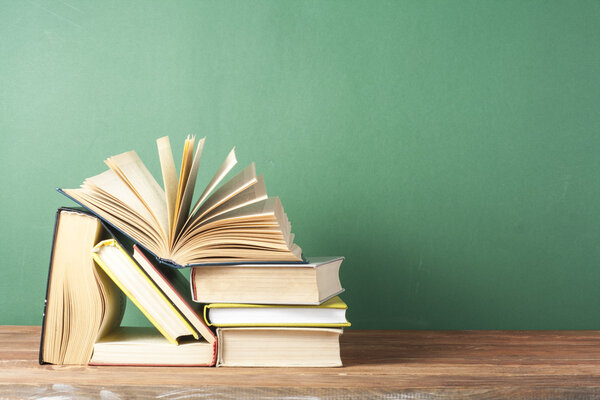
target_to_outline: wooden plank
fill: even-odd
[[[164,398],[182,396],[194,397],[194,391],[205,391],[207,396],[224,398],[233,397],[261,398],[270,393],[275,395],[328,397],[361,398],[403,393],[404,398],[428,398],[434,394],[448,398],[504,397],[511,398],[543,398],[593,397],[600,393],[600,331],[369,331],[347,330],[342,337],[343,368],[202,368],[43,366],[37,365],[40,327],[24,327],[0,326],[0,398],[48,397],[60,395],[60,390],[72,390],[76,397],[97,397],[101,389],[125,398],[157,396]]]
[[[120,399],[140,399],[157,398],[163,400],[202,399],[299,399],[314,399],[327,400],[332,399],[357,400],[381,398],[386,399],[422,400],[429,399],[454,399],[458,400],[481,399],[503,399],[520,400],[543,399],[595,399],[599,390],[591,388],[541,388],[537,389],[519,388],[483,388],[465,389],[457,388],[435,389],[405,389],[400,394],[397,390],[361,388],[357,389],[339,388],[334,389],[320,388],[277,388],[267,387],[243,388],[232,386],[187,387],[177,386],[125,386],[81,385],[75,386],[62,384],[46,385],[23,385],[0,385],[0,398],[7,400],[18,400],[26,398],[39,399],[84,399],[95,398],[115,400]]]

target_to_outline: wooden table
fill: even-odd
[[[343,368],[195,368],[44,366],[37,365],[40,327],[4,326],[0,328],[0,398],[82,398],[122,399],[155,397],[163,399],[206,398],[338,398],[351,399],[384,397],[409,399],[440,398],[509,398],[513,399],[550,398],[600,398],[600,331],[370,331],[348,330],[342,335],[342,350]]]

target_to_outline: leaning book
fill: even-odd
[[[128,236],[153,255],[162,263],[175,267],[209,264],[220,264],[250,262],[271,262],[304,263],[301,248],[295,244],[290,222],[278,197],[268,197],[262,175],[257,177],[254,162],[229,179],[225,179],[237,162],[233,149],[194,202],[194,193],[204,141],[189,137],[185,141],[180,170],[177,175],[169,137],[158,138],[157,143],[163,186],[152,175],[134,150],[110,157],[105,162],[108,168],[105,172],[85,179],[80,188],[57,190],[92,212],[112,226]]]
[[[96,267],[91,256],[91,251],[97,241],[110,236],[98,219],[86,211],[61,207],[57,212],[51,253],[46,296],[42,321],[42,334],[40,344],[39,360],[41,364],[76,365],[87,364],[92,354],[95,341],[100,337],[113,330],[120,324],[125,308],[125,296],[108,276],[101,270]]]

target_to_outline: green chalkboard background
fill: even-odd
[[[184,137],[190,133],[207,138],[198,185],[204,185],[234,145],[242,167],[254,160],[271,194],[280,196],[299,243],[307,255],[345,255],[341,276],[353,328],[412,329],[600,329],[600,2],[566,1],[119,1],[34,0],[0,2],[0,273],[0,324],[40,324],[55,209],[72,203],[55,192],[55,187],[76,187],[87,177],[104,170],[104,158],[133,148],[159,177],[155,138],[169,134],[179,159]],[[140,314],[130,313],[127,321],[140,322]]]

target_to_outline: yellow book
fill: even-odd
[[[219,327],[347,327],[351,325],[346,318],[347,305],[338,295],[319,305],[269,305],[222,303],[213,303],[204,307],[204,317],[207,324]]]
[[[180,310],[165,294],[160,288],[160,285],[169,285],[168,281],[161,275],[157,276],[165,281],[154,282],[140,266],[120,245],[115,239],[100,241],[94,248],[92,252],[93,259],[162,334],[171,344],[178,344],[180,339],[191,336],[196,339],[200,339],[199,329],[195,329]],[[216,340],[207,328],[200,332],[208,342],[212,343]]]

